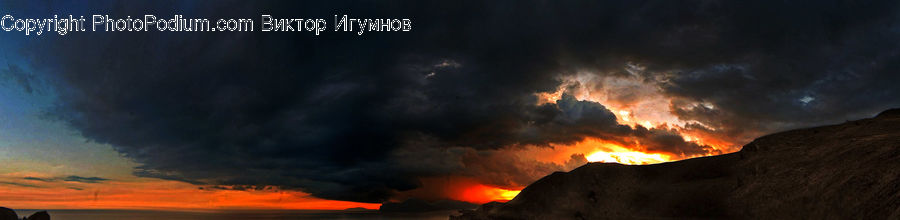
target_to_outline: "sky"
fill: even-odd
[[[896,1],[818,1],[814,3],[783,1],[619,1],[563,2],[549,1],[332,1],[326,2],[230,1],[94,1],[87,3],[60,1],[3,1],[0,13],[23,17],[105,14],[116,16],[154,14],[160,17],[257,18],[262,14],[295,18],[331,18],[338,13],[363,18],[410,18],[414,24],[411,32],[327,33],[317,36],[307,32],[282,33],[245,32],[207,33],[142,32],[132,33],[91,32],[29,36],[16,32],[0,32],[0,165],[0,204],[19,209],[312,209],[377,208],[382,202],[398,202],[413,198],[429,201],[450,200],[478,203],[509,199],[528,184],[552,172],[567,171],[591,161],[648,164],[735,152],[753,139],[769,133],[869,117],[900,104],[900,44],[900,7]]]

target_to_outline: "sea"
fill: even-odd
[[[47,210],[53,220],[264,220],[297,219],[301,220],[314,219],[343,220],[360,220],[364,219],[385,220],[411,220],[415,219],[434,220],[447,220],[454,211],[449,211],[418,213],[382,213],[376,210],[366,211],[343,211],[295,210],[237,210],[215,211],[163,211],[141,210]],[[15,210],[20,219],[42,210]]]

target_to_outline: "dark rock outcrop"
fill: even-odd
[[[17,214],[11,209],[3,207],[0,207],[0,220],[19,220]]]
[[[744,146],[740,152],[653,165],[629,165],[592,163],[568,172],[558,172],[545,177],[528,186],[514,199],[504,204],[490,203],[452,219],[900,219],[900,110],[895,109],[883,112],[874,118],[848,122],[844,124],[788,131],[761,137]]]
[[[26,218],[26,220],[50,220],[50,215],[45,211],[39,211]]]

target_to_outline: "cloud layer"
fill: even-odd
[[[142,164],[135,175],[214,185],[271,186],[301,190],[320,198],[366,202],[384,202],[400,191],[421,187],[420,177],[465,174],[495,184],[526,184],[539,176],[520,173],[558,169],[565,164],[548,165],[526,160],[481,160],[502,149],[532,145],[573,144],[589,136],[627,145],[641,143],[647,150],[685,156],[705,155],[716,150],[683,139],[677,130],[621,125],[615,114],[602,104],[566,94],[553,102],[541,104],[535,93],[558,91],[565,77],[585,72],[606,77],[630,77],[658,89],[670,102],[668,111],[683,120],[704,124],[687,128],[724,137],[738,137],[735,142],[767,132],[870,115],[900,103],[897,44],[899,25],[896,1],[856,2],[828,1],[805,4],[776,1],[732,2],[706,1],[598,1],[590,2],[500,1],[418,2],[401,3],[349,2],[332,3],[222,2],[215,6],[180,3],[145,5],[140,3],[102,2],[87,5],[88,11],[110,10],[123,14],[191,14],[213,17],[256,17],[260,13],[324,18],[340,12],[362,17],[401,17],[414,19],[413,32],[368,34],[326,33],[316,37],[305,33],[73,33],[64,37],[31,40],[21,54],[33,61],[30,65],[50,79],[59,92],[60,102],[50,113],[93,141],[114,145],[116,150]],[[7,3],[39,14],[48,11]],[[622,95],[615,99],[622,102],[642,97]],[[492,179],[496,173],[509,174],[509,178]],[[625,88],[621,94],[638,94]]]

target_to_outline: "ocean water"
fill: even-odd
[[[352,220],[365,219],[388,220],[411,220],[415,219],[436,220],[446,220],[453,212],[404,213],[381,213],[377,211],[319,211],[297,210],[245,210],[223,211],[159,211],[137,210],[47,210],[53,220],[246,220],[309,219]],[[30,215],[41,210],[16,210],[19,218]]]

